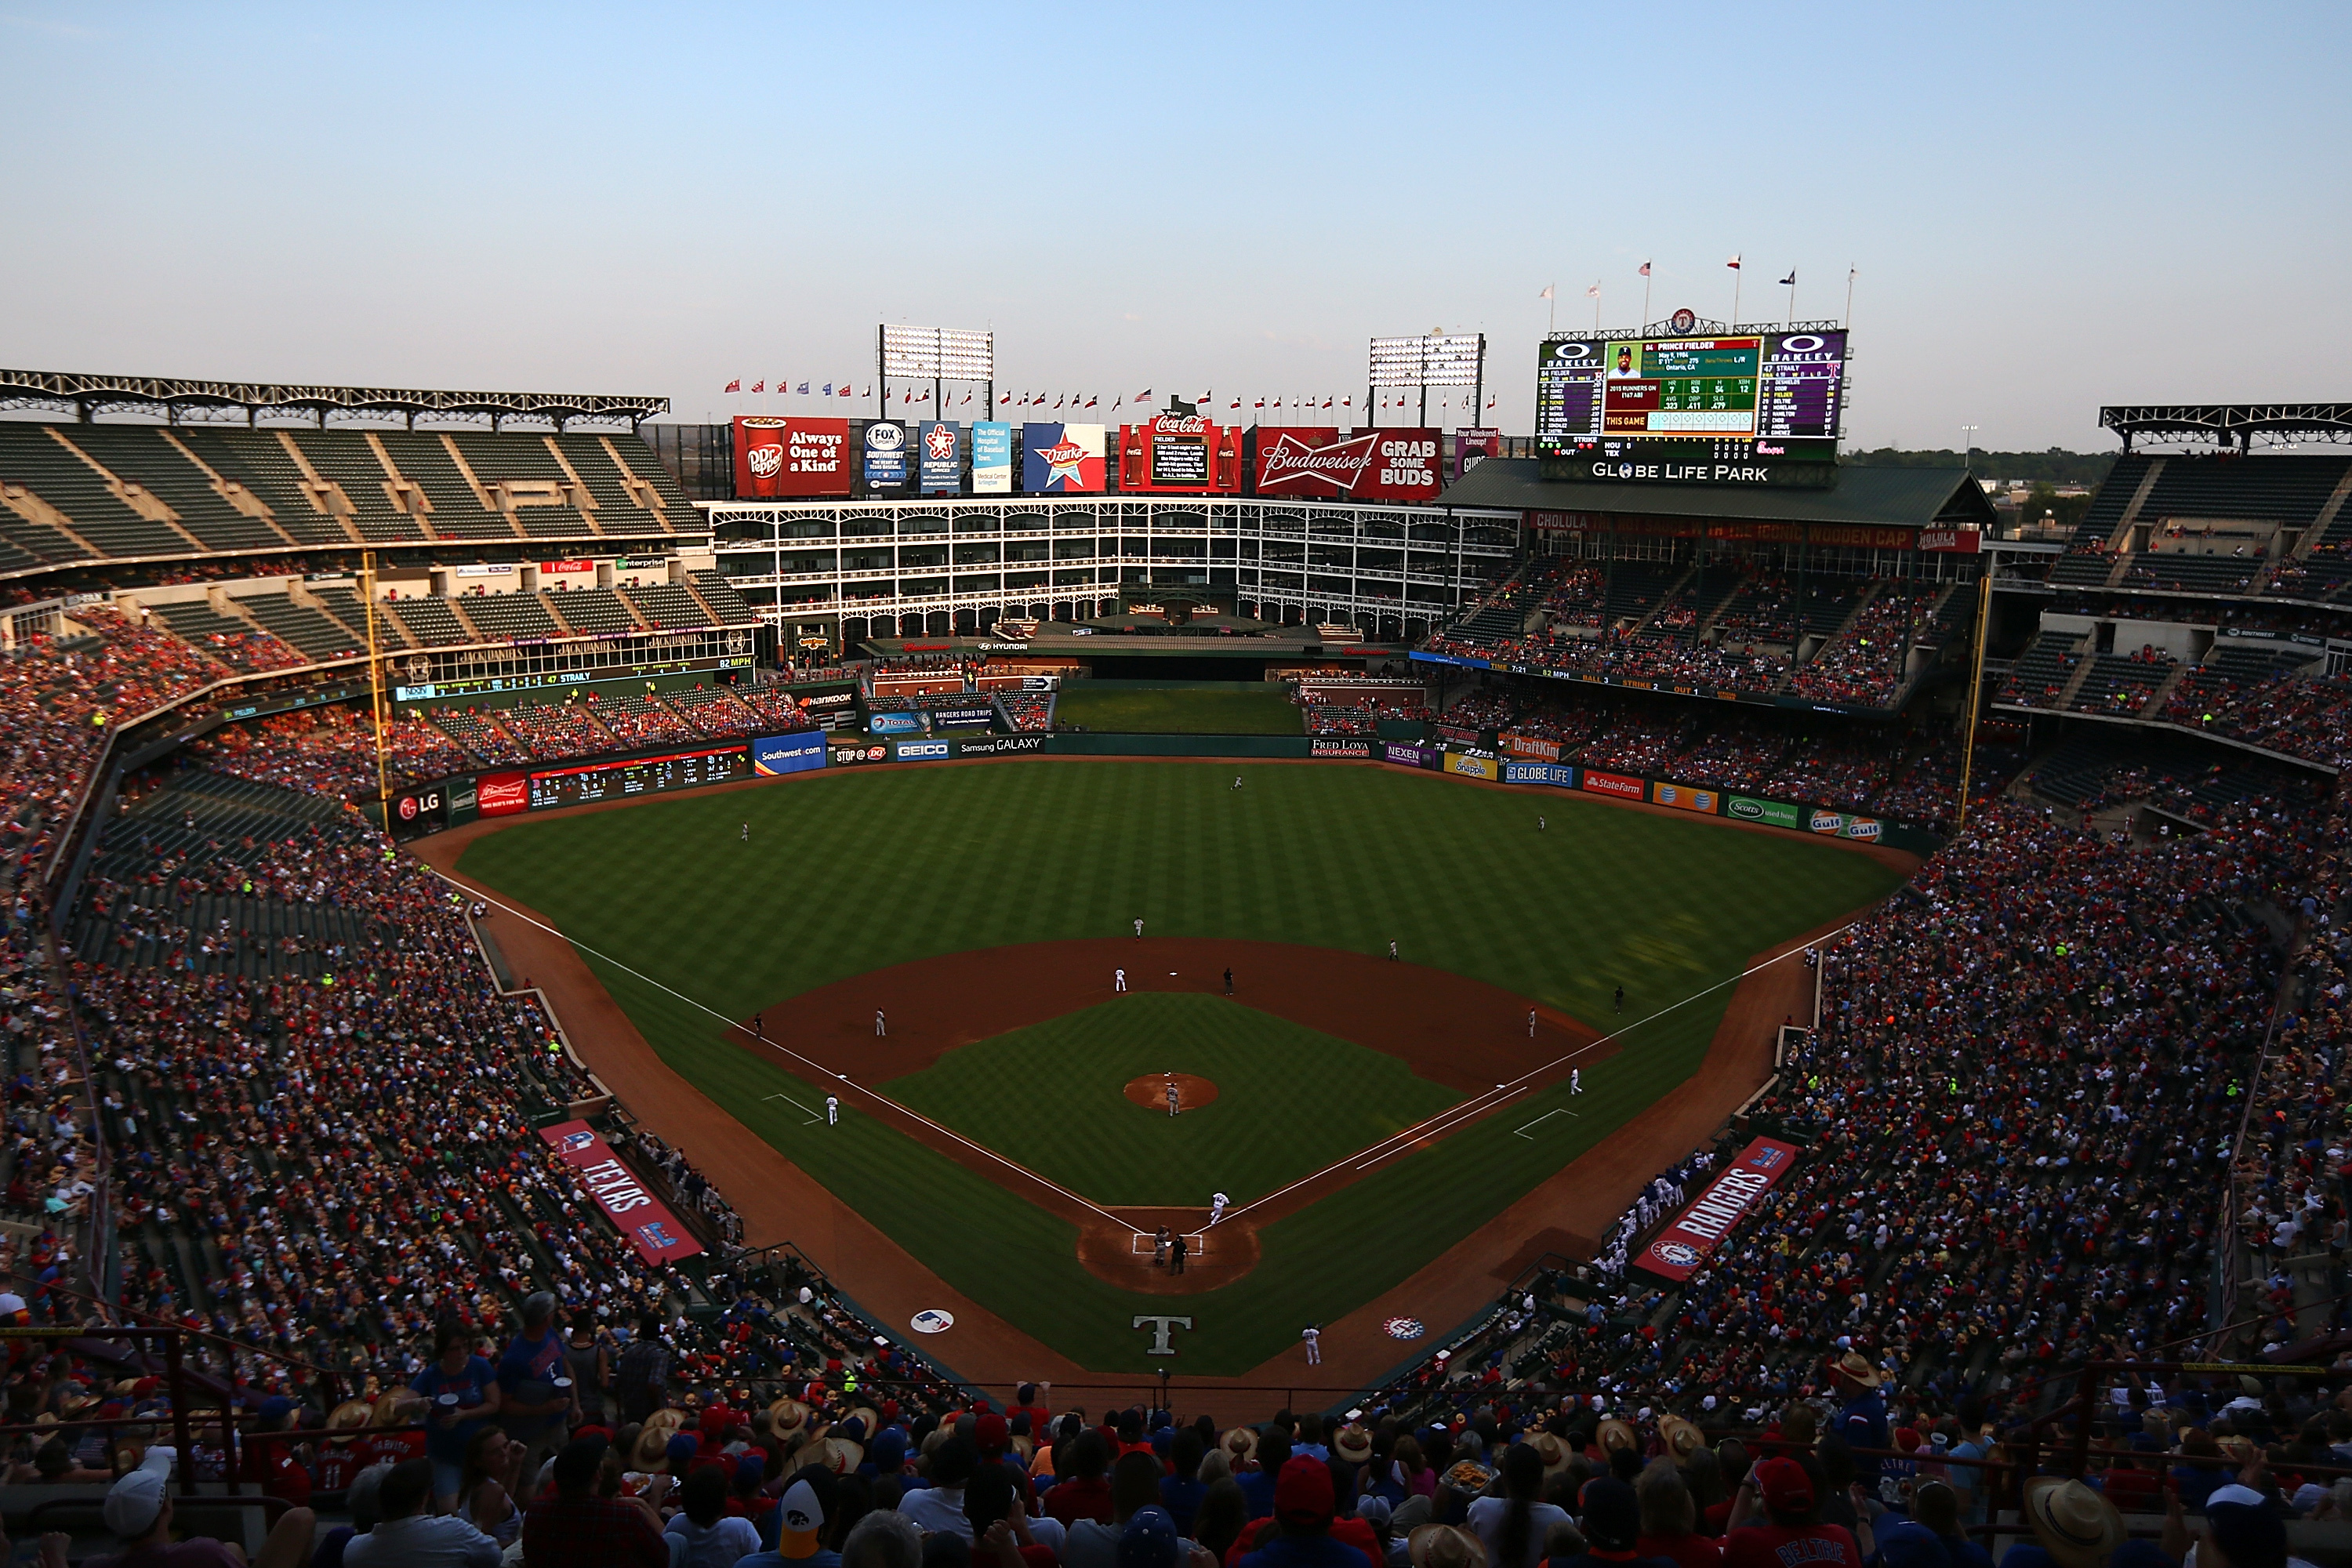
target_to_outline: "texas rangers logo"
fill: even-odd
[[[1661,1240],[1654,1244],[1650,1250],[1653,1257],[1672,1267],[1687,1269],[1695,1268],[1701,1262],[1701,1255],[1697,1250],[1684,1243]]]
[[[924,456],[935,461],[944,461],[956,456],[958,437],[956,431],[944,424],[933,426],[923,434]]]
[[[1083,483],[1082,465],[1093,455],[1087,448],[1066,437],[1052,447],[1034,449],[1035,455],[1047,464],[1048,469],[1045,482],[1049,486],[1066,483],[1075,487]]]
[[[1767,1171],[1776,1168],[1787,1156],[1787,1150],[1775,1146],[1766,1146],[1756,1151],[1748,1163],[1757,1171]]]
[[[1420,1338],[1426,1332],[1425,1326],[1422,1321],[1412,1317],[1397,1316],[1385,1320],[1382,1326],[1384,1331],[1390,1337],[1402,1341],[1408,1341]]]
[[[671,1233],[667,1224],[658,1220],[636,1226],[635,1233],[648,1248],[659,1250],[680,1245],[680,1238]]]
[[[583,1151],[590,1148],[596,1142],[596,1135],[592,1131],[584,1130],[565,1134],[559,1144],[559,1151],[566,1153]]]

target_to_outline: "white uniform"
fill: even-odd
[[[1218,1223],[1230,1202],[1229,1197],[1222,1192],[1213,1194],[1212,1209],[1209,1223],[1212,1226]]]
[[[1171,1118],[1179,1115],[1180,1106],[1180,1095],[1178,1087],[1172,1079],[1166,1084],[1165,1094],[1168,1113]]]
[[[839,1102],[837,1097],[829,1095],[825,1099],[826,1118],[828,1125],[837,1125]]]
[[[1139,941],[1143,933],[1144,921],[1142,918],[1137,917],[1133,922],[1135,938]]]
[[[1536,1009],[1530,1008],[1528,1015],[1528,1034],[1530,1038],[1534,1037],[1537,1029],[1538,1015]]]
[[[1581,1094],[1580,1079],[1580,1068],[1571,1068],[1570,1089],[1571,1095]]]
[[[1311,1325],[1302,1331],[1302,1339],[1305,1345],[1307,1365],[1319,1365],[1320,1361],[1319,1345],[1320,1331],[1318,1327]]]
[[[884,1012],[880,1009],[877,1009],[874,1016],[875,1023],[875,1035],[878,1037],[887,1036],[887,1029]]]
[[[1128,989],[1124,967],[1115,968],[1115,992],[1125,993]]]

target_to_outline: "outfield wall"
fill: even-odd
[[[1500,748],[1457,742],[1413,742],[1352,737],[1075,733],[849,735],[810,730],[740,742],[713,742],[455,775],[395,793],[391,816],[394,837],[407,839],[477,820],[815,771],[1037,755],[1374,762],[1487,783],[1542,786],[1851,841],[1877,842],[1925,855],[1941,843],[1924,830],[1884,819],[1647,776],[1613,773],[1520,753],[1543,745],[1508,735]]]

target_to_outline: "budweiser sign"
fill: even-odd
[[[1255,487],[1259,494],[1342,497],[1359,500],[1432,500],[1440,490],[1442,433],[1434,428],[1380,429],[1344,435],[1334,427],[1260,429],[1256,455]]]

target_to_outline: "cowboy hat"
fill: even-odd
[[[372,1423],[373,1407],[369,1401],[352,1398],[338,1405],[328,1415],[326,1425],[331,1430],[349,1432],[353,1429],[368,1427]],[[339,1446],[350,1443],[351,1436],[329,1436],[327,1442]]]
[[[1865,1357],[1857,1352],[1848,1351],[1831,1363],[1830,1369],[1833,1373],[1864,1388],[1876,1389],[1880,1381],[1879,1372]]]
[[[1685,1418],[1670,1414],[1660,1415],[1657,1424],[1660,1437],[1667,1452],[1678,1463],[1686,1461],[1691,1455],[1706,1446],[1705,1437],[1698,1428]]]
[[[842,1419],[857,1419],[863,1423],[862,1429],[869,1439],[879,1431],[882,1424],[878,1414],[870,1406],[859,1405],[851,1408]]]
[[[806,1424],[811,1415],[809,1407],[802,1402],[789,1396],[776,1398],[767,1408],[771,1418],[772,1431],[781,1436],[797,1431]]]
[[[845,1475],[856,1471],[865,1460],[863,1445],[840,1437],[826,1437],[810,1445],[801,1457],[803,1465],[821,1465],[838,1475]]]
[[[1528,1445],[1541,1458],[1547,1476],[1566,1468],[1572,1456],[1569,1444],[1557,1435],[1548,1431],[1539,1431],[1528,1439]]]
[[[1611,1418],[1600,1423],[1596,1436],[1599,1446],[1606,1453],[1622,1449],[1639,1450],[1640,1443],[1633,1428],[1622,1420]]]
[[[1238,1426],[1225,1432],[1220,1441],[1220,1446],[1231,1459],[1245,1459],[1255,1456],[1259,1436],[1253,1427]]]
[[[2037,1541],[2064,1568],[2104,1568],[2110,1555],[2123,1542],[2126,1532],[2122,1516],[2112,1503],[2079,1480],[2045,1477],[2026,1481],[2024,1512]]]
[[[1429,1523],[1415,1527],[1406,1538],[1411,1568],[1485,1568],[1487,1552],[1476,1536],[1465,1530],[1440,1523]]]
[[[1342,1427],[1333,1435],[1332,1450],[1335,1456],[1347,1463],[1360,1464],[1369,1461],[1372,1453],[1372,1435],[1361,1426],[1352,1424]]]
[[[391,1426],[397,1417],[397,1406],[408,1391],[403,1389],[385,1390],[374,1399],[372,1408],[372,1425]]]

